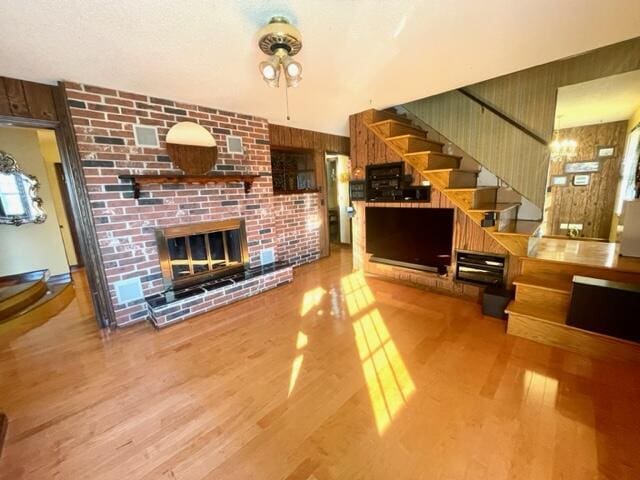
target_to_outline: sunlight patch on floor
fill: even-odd
[[[360,271],[342,278],[341,283],[350,316],[360,315],[353,323],[355,341],[361,362],[378,432],[381,436],[392,423],[393,419],[404,406],[416,389],[415,385],[394,342],[379,310],[374,306],[375,298],[367,284],[364,276]]]
[[[554,378],[529,370],[526,370],[523,377],[523,395],[527,400],[528,402],[537,403],[541,403],[548,406],[555,406],[557,396],[558,384],[558,380]]]
[[[342,278],[341,281],[342,290],[345,296],[345,299],[349,315],[353,316],[362,311],[372,304],[375,300],[374,296],[366,283],[363,272],[355,272]]]
[[[303,300],[300,312],[300,316],[304,316],[308,313],[315,307],[319,305],[323,297],[326,293],[325,289],[321,287],[317,287],[304,293]]]
[[[298,353],[293,362],[292,365],[289,383],[288,393],[287,397],[290,397],[292,392],[295,387],[304,359],[304,353]],[[301,331],[299,331],[297,335],[296,342],[296,349],[300,350],[306,347],[308,343],[308,336]]]

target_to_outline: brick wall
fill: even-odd
[[[247,236],[251,266],[259,265],[259,252],[265,248],[275,248],[278,260],[290,260],[296,265],[318,258],[318,228],[307,219],[318,215],[318,194],[274,196],[272,190],[268,124],[265,119],[138,94],[73,83],[66,83],[68,98],[88,189],[107,278],[118,325],[124,325],[147,318],[144,300],[122,305],[116,303],[113,282],[133,277],[140,277],[145,296],[160,292],[162,283],[154,232],[156,228],[172,225],[241,217],[246,220]],[[133,199],[130,183],[118,180],[120,174],[173,174],[182,173],[174,167],[165,150],[165,136],[171,126],[180,121],[196,121],[212,133],[218,145],[218,159],[214,169],[220,173],[241,173],[262,175],[254,183],[250,193],[246,195],[242,184],[221,184],[199,185],[173,184],[143,186],[140,200]],[[135,123],[157,127],[160,140],[159,148],[136,147],[133,131]],[[231,154],[226,151],[226,134],[243,137],[244,154]]]

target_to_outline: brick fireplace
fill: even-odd
[[[88,189],[103,262],[118,325],[123,326],[150,318],[159,327],[279,285],[292,279],[292,267],[319,258],[319,193],[274,196],[272,189],[268,123],[261,118],[129,92],[67,82],[65,86]],[[243,253],[242,263],[247,273],[243,279],[235,278],[233,284],[202,292],[179,305],[174,302],[151,309],[145,299],[163,294],[168,285],[162,269],[161,252],[157,242],[156,231],[176,233],[168,229],[213,222],[225,222],[242,218],[246,234],[246,249]],[[168,157],[165,147],[165,137],[170,127],[181,121],[195,121],[211,132],[219,147],[218,159],[214,169],[215,173],[258,175],[250,192],[246,194],[242,183],[144,185],[139,199],[134,199],[130,182],[118,179],[119,175],[136,175],[181,174]],[[144,298],[120,303],[115,291],[118,282],[139,278]],[[160,145],[156,148],[136,146],[133,125],[147,125],[157,129]],[[190,258],[189,272],[206,267],[211,272],[218,259],[209,244],[207,258]],[[242,137],[244,153],[229,153],[226,148],[226,135]],[[277,263],[269,267],[261,265],[261,254],[272,250]]]

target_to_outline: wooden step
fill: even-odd
[[[398,114],[398,113],[385,110],[379,111],[377,110],[373,110],[371,116],[371,123],[375,123],[389,119],[408,124],[412,124],[412,121],[408,118],[404,116]]]
[[[409,162],[413,167],[420,171],[430,170],[453,169],[459,169],[462,157],[443,153],[438,151],[431,151],[426,150],[409,153],[404,153],[405,160]]]
[[[25,308],[8,318],[2,320],[3,323],[16,322],[14,321],[27,322],[46,320],[57,314],[61,311],[72,301],[75,296],[75,290],[71,282],[49,285],[49,290],[39,299]]]
[[[535,234],[541,223],[540,221],[522,220],[515,220],[510,222],[505,226],[495,233],[505,235],[519,235],[523,236],[528,237]]]
[[[410,134],[400,135],[386,138],[385,140],[389,142],[402,152],[404,154],[424,151],[437,152],[442,152],[443,143],[432,141],[416,135]]]
[[[474,187],[470,188],[448,188],[444,189],[445,193],[463,208],[466,212],[471,213],[470,210],[480,205],[484,204],[495,203],[498,187]]]
[[[14,315],[18,312],[33,304],[46,294],[47,290],[47,285],[43,278],[39,280],[0,288],[0,320],[6,319]]]
[[[476,187],[478,171],[464,170],[449,168],[445,168],[443,169],[431,169],[423,170],[423,174],[433,183],[440,188],[471,188]]]
[[[518,313],[518,306],[514,310],[510,304],[508,308],[513,310],[509,315],[507,326],[507,334],[517,336],[548,345],[553,346],[584,355],[611,360],[640,363],[640,344],[633,342],[619,339],[569,326],[561,323]]]
[[[568,310],[559,309],[542,305],[532,305],[527,303],[516,301],[511,301],[505,310],[509,315],[514,314],[540,320],[562,324],[566,324],[566,318]]]
[[[423,138],[427,138],[427,132],[421,128],[393,119],[388,119],[370,124],[369,127],[377,132],[384,138],[395,137],[409,134],[418,136]]]
[[[615,281],[635,283],[640,283],[640,273],[593,265],[578,264],[559,260],[555,260],[541,259],[533,257],[525,257],[521,259],[521,274],[557,274],[569,276],[579,275]]]
[[[518,304],[532,306],[536,307],[542,305],[546,308],[562,312],[568,311],[570,297],[572,286],[572,282],[570,277],[558,275],[520,275],[514,279],[513,283],[516,285],[516,295],[515,299]]]
[[[509,210],[518,208],[521,204],[519,203],[487,203],[485,204],[480,204],[475,207],[470,209],[470,211],[474,212],[489,213],[493,212],[498,213],[503,213],[509,211]]]

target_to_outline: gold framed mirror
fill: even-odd
[[[19,167],[14,157],[6,152],[0,151],[0,224],[19,226],[28,223],[42,223],[48,218],[42,207],[42,200],[38,195],[40,184],[37,178],[22,171]]]

